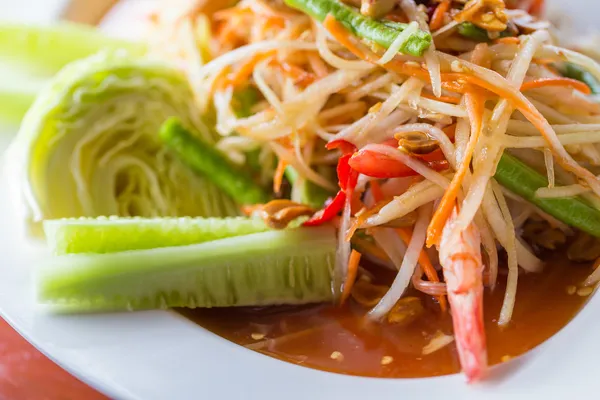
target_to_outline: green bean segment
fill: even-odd
[[[324,20],[329,13],[347,29],[355,35],[361,38],[375,43],[385,48],[389,48],[398,35],[406,28],[405,24],[396,23],[390,24],[375,20],[361,14],[350,7],[337,0],[285,0],[286,4],[307,14],[320,21]],[[411,35],[400,49],[402,53],[416,56],[420,56],[430,47],[432,40],[431,35],[425,31],[418,30],[415,34]]]
[[[537,206],[544,211],[563,222],[596,237],[600,237],[600,210],[593,207],[579,197],[559,198],[541,198],[536,196],[536,189],[549,186],[547,179],[536,171],[511,155],[504,153],[498,164],[495,177],[500,184]]]

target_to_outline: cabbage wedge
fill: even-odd
[[[10,150],[10,164],[17,169],[11,173],[20,183],[19,191],[23,194],[30,222],[39,228],[39,221],[69,217],[124,216],[158,217],[165,216],[191,216],[221,217],[239,214],[237,205],[204,177],[195,174],[176,159],[161,143],[158,136],[161,125],[170,117],[177,117],[203,140],[214,143],[216,133],[205,125],[197,113],[192,92],[184,75],[168,65],[130,55],[125,52],[102,52],[88,58],[72,63],[65,67],[39,95],[24,119],[20,130]]]

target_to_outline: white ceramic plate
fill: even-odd
[[[598,363],[600,352],[600,296],[595,296],[575,319],[553,338],[526,355],[494,369],[490,380],[480,384],[467,386],[462,375],[423,379],[388,379],[358,378],[313,370],[282,362],[245,349],[222,339],[174,313],[164,311],[80,316],[48,316],[35,307],[30,273],[35,262],[46,256],[42,245],[25,242],[21,221],[17,220],[8,203],[6,189],[0,184],[0,314],[32,343],[62,366],[89,384],[113,398],[122,399],[281,399],[374,399],[381,400],[445,398],[466,400],[485,399],[553,399],[597,397]],[[569,2],[582,21],[592,24],[600,9],[600,3],[583,0]],[[1,0],[0,7],[18,7]],[[3,146],[7,141],[6,134],[0,136]]]

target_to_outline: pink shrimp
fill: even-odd
[[[457,208],[455,207],[443,230],[439,249],[440,259],[447,288],[448,297],[450,303],[456,344],[462,369],[469,382],[479,380],[485,373],[487,366],[487,359],[486,340],[483,321],[483,286],[482,275],[483,269],[481,252],[480,235],[473,222],[464,231],[455,231],[454,222],[457,216]]]

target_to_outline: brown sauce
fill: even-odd
[[[213,332],[235,343],[251,348],[278,359],[313,368],[352,375],[401,378],[435,376],[455,373],[461,370],[453,343],[429,355],[422,355],[422,349],[438,331],[452,335],[452,322],[449,314],[440,312],[439,307],[432,298],[414,290],[410,295],[421,297],[427,310],[419,319],[406,327],[383,324],[366,323],[364,316],[366,309],[351,301],[342,308],[325,305],[291,307],[185,310],[183,314]],[[567,286],[580,284],[590,272],[589,267],[564,261],[556,261],[546,266],[544,273],[519,276],[517,300],[511,325],[501,329],[496,323],[504,296],[504,278],[500,276],[500,283],[494,292],[485,290],[484,308],[489,364],[500,363],[506,356],[513,357],[528,351],[551,337],[571,320],[588,298],[567,293]],[[386,365],[381,365],[384,356],[392,357],[393,361]],[[382,280],[390,280],[390,276],[377,276]],[[342,356],[332,358],[333,352],[339,352]]]

